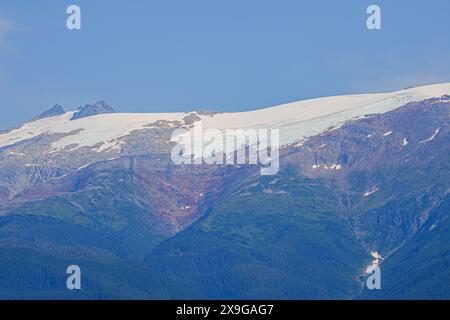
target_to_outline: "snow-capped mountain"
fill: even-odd
[[[191,123],[191,115],[196,120],[201,120],[205,129],[212,128],[223,129],[244,128],[281,128],[281,144],[288,144],[320,133],[328,129],[337,127],[348,121],[361,118],[369,115],[383,113],[393,110],[410,102],[416,102],[435,97],[440,97],[450,93],[450,84],[440,84],[407,89],[390,93],[348,95],[313,99],[257,110],[244,112],[207,114],[189,113],[147,113],[143,114],[117,113],[104,102],[98,102],[92,106],[88,105],[77,110],[61,113],[62,108],[53,108],[39,117],[34,121],[26,123],[20,127],[0,136],[0,147],[5,147],[43,135],[62,135],[53,142],[51,151],[60,151],[69,146],[73,149],[84,147],[97,147],[95,151],[102,151],[110,148],[120,150],[120,143],[134,131],[143,131],[157,127],[163,123],[173,128]]]
[[[450,171],[450,84],[437,84],[390,93],[349,95],[308,100],[252,111],[233,113],[206,112],[129,114],[117,113],[103,101],[66,112],[59,105],[19,127],[0,134],[0,244],[4,259],[0,260],[0,282],[5,296],[40,297],[64,294],[64,290],[48,291],[46,283],[59,283],[58,270],[67,263],[83,265],[88,282],[83,293],[88,297],[104,297],[297,298],[340,298],[373,297],[360,289],[374,251],[385,259],[378,261],[384,272],[382,297],[422,297],[431,294],[438,297],[450,297],[450,291],[438,285],[447,277],[448,250]],[[176,128],[187,128],[201,119],[204,129],[280,129],[280,172],[274,176],[264,178],[253,165],[176,165],[171,160],[171,135]],[[439,275],[427,284],[419,274],[438,271]],[[33,275],[31,282],[12,281],[25,275]],[[124,290],[123,282],[133,284]]]

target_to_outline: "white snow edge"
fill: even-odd
[[[220,130],[231,129],[264,129],[280,129],[280,144],[285,145],[299,142],[308,138],[322,133],[330,128],[337,128],[346,122],[361,118],[367,115],[384,113],[400,107],[410,102],[416,102],[435,97],[440,97],[450,93],[450,83],[412,88],[390,93],[358,94],[337,96],[306,100],[258,110],[232,113],[221,113],[213,115],[198,115],[202,120],[204,129],[215,128]],[[70,145],[78,145],[75,149],[84,146],[92,147],[99,143],[105,143],[97,151],[101,152],[108,149],[120,151],[120,139],[128,135],[135,130],[144,130],[151,123],[161,120],[165,120],[170,122],[181,121],[189,113],[117,113],[96,115],[72,121],[73,110],[62,115],[26,123],[19,128],[0,135],[0,148],[13,145],[19,142],[30,139],[43,134],[68,134],[52,144],[51,150],[58,152]],[[433,137],[422,142],[430,141]]]

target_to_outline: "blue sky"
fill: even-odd
[[[101,0],[43,0],[37,1],[3,0],[0,5],[0,128],[10,127],[30,118],[57,103],[68,109],[102,99],[121,112],[166,112],[209,108],[234,111],[258,108],[308,98],[349,93],[397,90],[407,86],[450,81],[450,0],[420,1],[348,0],[344,1],[324,0],[307,1],[293,0],[194,0],[190,1],[154,0],[111,1]],[[82,31],[66,30],[66,7],[71,4],[80,5],[82,12]],[[366,8],[371,4],[378,4],[382,11],[382,30],[370,31],[366,28]]]

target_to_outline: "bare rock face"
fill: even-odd
[[[36,117],[32,119],[33,121],[36,120],[47,118],[63,114],[65,113],[62,106],[60,105],[54,105],[53,107],[48,110],[45,111]]]
[[[71,119],[72,120],[76,120],[81,118],[88,117],[94,115],[111,113],[115,113],[115,110],[106,103],[107,102],[101,101],[99,101],[90,106],[89,104],[79,108],[73,115]]]

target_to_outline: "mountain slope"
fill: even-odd
[[[102,110],[73,120],[74,110],[36,120],[0,135],[0,284],[3,298],[241,298],[320,299],[381,298],[421,298],[448,297],[450,291],[446,287],[449,244],[447,240],[450,150],[450,85],[444,84],[410,89],[394,93],[346,96],[315,99],[277,107],[240,113],[195,112],[170,114],[120,114]],[[280,170],[276,176],[261,177],[258,165],[175,165],[169,157],[172,149],[171,134],[175,128],[188,128],[201,119],[205,128],[279,128],[281,137]],[[370,251],[378,251],[385,259],[382,264],[383,290],[369,293],[363,289],[364,271],[371,261]],[[65,290],[65,266],[80,264],[87,285],[79,295]]]
[[[321,185],[321,181],[311,180],[300,176],[295,167],[287,167],[274,178],[263,178],[251,175],[231,188],[209,213],[185,231],[159,245],[146,260],[149,266],[170,275],[174,279],[192,289],[198,298],[219,299],[291,299],[348,298],[357,294],[359,287],[357,279],[361,267],[365,262],[366,254],[354,237],[351,229],[336,211],[337,194],[333,190]]]
[[[367,299],[442,299],[446,300],[450,299],[450,292],[449,288],[450,276],[450,221],[449,217],[450,209],[450,197],[448,194],[445,199],[430,213],[430,218],[405,245],[396,252],[383,264],[382,273],[383,277],[382,284],[382,290],[378,292],[365,291],[360,298]]]

